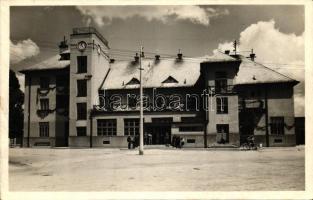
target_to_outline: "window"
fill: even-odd
[[[178,81],[174,78],[171,76],[170,76],[161,83],[178,83]]]
[[[182,132],[199,132],[203,131],[203,126],[181,126],[180,128],[179,126],[179,131]]]
[[[76,127],[77,135],[78,136],[86,136],[87,135],[86,132],[86,127]]]
[[[195,143],[195,139],[187,139],[187,143]]]
[[[40,137],[49,137],[49,122],[39,122],[39,133]]]
[[[77,96],[80,97],[86,97],[87,95],[87,80],[83,79],[84,80],[77,80]]]
[[[116,119],[98,119],[97,122],[97,132],[98,136],[111,136],[116,135]]]
[[[86,120],[87,118],[87,104],[85,103],[77,103],[77,120]]]
[[[125,85],[131,85],[140,84],[140,82],[137,78],[133,78]]]
[[[138,135],[139,133],[139,119],[124,119],[124,135],[129,135],[133,136],[134,135]]]
[[[99,98],[99,106],[102,108],[104,108],[105,102],[105,95],[104,90],[98,90]]]
[[[227,124],[218,124],[216,125],[217,133],[217,143],[224,144],[229,142],[229,125]]]
[[[227,114],[228,112],[228,98],[226,97],[216,97],[217,113],[218,114]]]
[[[284,118],[282,117],[273,117],[269,118],[271,119],[271,125],[270,123],[271,129],[271,134],[274,135],[284,135]]]
[[[87,73],[87,56],[77,56],[77,73]]]
[[[49,110],[49,99],[47,98],[43,98],[45,99],[40,99],[40,110]]]
[[[127,97],[128,103],[128,108],[131,109],[135,109],[137,105],[137,100],[136,96],[129,96]]]
[[[227,91],[227,76],[226,72],[216,72],[215,75],[215,92],[218,93],[226,93]]]
[[[40,77],[40,88],[43,89],[48,89],[49,87],[50,81],[49,77]]]

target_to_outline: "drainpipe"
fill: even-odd
[[[91,109],[89,118],[90,120],[90,147],[91,149],[93,147],[92,138],[93,133],[92,135],[93,131],[93,112]]]
[[[30,114],[31,110],[30,107],[31,103],[30,105],[31,97],[31,78],[29,74],[28,83],[28,125],[27,129],[28,127],[27,136],[27,147],[30,147]]]
[[[266,135],[266,147],[269,147],[269,139],[268,124],[268,95],[267,91],[268,87],[266,85],[265,90],[265,119]]]

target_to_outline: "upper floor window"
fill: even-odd
[[[226,93],[227,91],[227,73],[225,72],[219,71],[221,72],[216,72],[215,75],[215,92],[218,93]]]
[[[216,107],[217,111],[217,114],[227,114],[228,112],[228,98],[226,97],[216,97],[216,101],[217,109]]]
[[[39,136],[42,137],[49,137],[49,122],[39,122]]]
[[[47,98],[43,98],[45,99],[40,99],[40,110],[49,110],[49,99]]]
[[[137,78],[133,78],[125,85],[131,85],[140,84],[140,82]]]
[[[80,97],[86,97],[87,95],[87,80],[85,79],[81,79],[83,80],[77,80],[77,96]]]
[[[116,135],[116,127],[117,127],[116,123],[116,119],[98,119],[97,122],[97,133],[98,135],[109,136]]]
[[[50,80],[49,77],[40,77],[40,88],[43,89],[48,89],[50,84]]]
[[[171,76],[170,76],[161,83],[178,83],[178,81],[174,78]]]
[[[85,103],[77,103],[77,120],[86,120],[87,118],[87,104]]]
[[[284,117],[272,117],[270,118],[271,122],[270,126],[271,128],[271,134],[274,135],[284,135]]]
[[[87,56],[77,56],[77,73],[87,73]]]

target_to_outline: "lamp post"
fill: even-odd
[[[140,126],[139,139],[140,140],[139,151],[139,155],[143,155],[144,154],[143,147],[143,93],[142,76],[142,70],[143,70],[141,62],[143,48],[141,45],[139,59],[140,81],[140,124],[139,122]]]

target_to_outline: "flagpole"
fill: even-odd
[[[143,141],[143,93],[142,76],[142,70],[143,70],[141,61],[143,49],[143,48],[141,45],[139,59],[140,81],[140,130],[139,135],[140,133],[140,138],[139,155],[143,155],[144,154]]]

